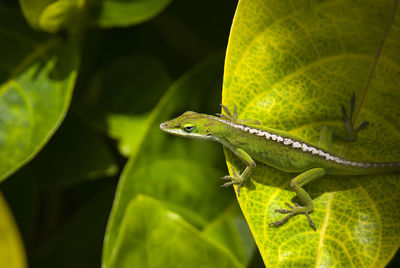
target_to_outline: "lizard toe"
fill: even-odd
[[[294,206],[287,202],[284,204],[290,208],[291,209],[275,209],[274,211],[278,213],[284,214],[288,214],[282,219],[269,224],[270,227],[277,227],[281,226],[286,223],[289,219],[296,215],[303,214],[307,217],[310,227],[315,231],[316,231],[316,227],[311,218],[309,214],[313,211],[311,209],[311,211],[307,208],[294,203]]]

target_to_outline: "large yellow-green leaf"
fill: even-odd
[[[0,31],[1,47],[0,62],[0,181],[4,180],[7,176],[32,158],[51,136],[62,120],[69,105],[76,76],[77,60],[75,51],[65,44],[62,40],[33,32],[26,24],[22,16],[10,9],[0,8],[0,25],[8,25]]]
[[[19,268],[26,267],[26,258],[23,245],[18,231],[18,228],[4,198],[2,194],[0,193],[0,252],[0,267],[4,267]]]
[[[223,103],[231,108],[236,104],[239,118],[259,119],[262,125],[290,132],[317,145],[320,131],[327,124],[340,125],[341,114],[340,103],[347,105],[354,90],[356,97],[356,125],[366,120],[370,121],[370,125],[360,133],[357,141],[347,144],[336,142],[333,150],[336,154],[362,161],[400,161],[400,155],[400,33],[400,11],[396,12],[392,20],[395,1],[345,1],[333,0],[320,1],[240,0],[236,13],[228,46],[224,78]],[[307,219],[301,215],[293,218],[281,228],[268,227],[269,223],[281,219],[283,215],[275,213],[274,209],[284,207],[284,202],[290,201],[295,195],[289,188],[289,182],[293,176],[259,163],[250,180],[242,190],[238,199],[266,265],[274,267],[350,267],[384,267],[398,249],[400,242],[400,175],[352,176],[326,176],[306,186],[315,202],[315,211],[311,215],[318,229],[315,233],[308,225]],[[227,151],[228,166],[243,169],[243,165]],[[382,43],[382,52],[378,53]]]

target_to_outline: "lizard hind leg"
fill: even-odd
[[[288,203],[284,203],[291,209],[275,209],[275,213],[276,212],[283,214],[289,214],[283,218],[284,219],[269,224],[270,227],[278,227],[282,225],[287,222],[291,218],[299,214],[303,214],[307,217],[310,227],[316,232],[316,228],[309,214],[313,212],[314,208],[313,202],[310,196],[302,187],[302,186],[315,179],[321,177],[325,174],[325,170],[322,168],[314,168],[304,172],[292,179],[290,185],[296,193],[298,198],[303,206],[296,204],[293,206]]]
[[[333,138],[337,138],[346,141],[356,141],[358,131],[364,129],[370,123],[367,121],[365,121],[356,128],[354,128],[353,123],[353,117],[355,102],[355,96],[354,91],[350,101],[350,112],[348,116],[346,110],[342,104],[341,106],[342,112],[342,116],[343,128],[330,126],[324,126],[321,131],[319,143],[318,145],[319,147],[328,151],[331,151],[332,147],[332,142]]]
[[[367,121],[362,122],[359,126],[355,128],[353,122],[353,117],[355,105],[355,94],[354,91],[350,100],[350,111],[349,115],[347,114],[346,109],[345,109],[343,104],[341,105],[342,111],[342,120],[344,124],[344,132],[342,131],[336,131],[332,134],[337,137],[342,139],[346,141],[352,141],[356,140],[357,136],[357,132],[363,129],[368,126],[369,122]]]

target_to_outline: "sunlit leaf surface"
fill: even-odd
[[[290,132],[316,145],[322,128],[326,124],[340,125],[341,113],[340,104],[348,105],[353,91],[357,95],[355,118],[356,126],[367,119],[371,124],[360,133],[357,141],[350,144],[335,143],[333,153],[359,161],[400,161],[400,49],[400,12],[396,13],[392,22],[394,1],[287,1],[241,0],[235,16],[227,52],[224,78],[223,103],[230,108],[237,106],[239,117],[260,120],[262,125]],[[259,163],[257,168],[238,199],[266,265],[272,267],[384,267],[399,247],[400,239],[400,184],[399,175],[357,176],[326,176],[306,186],[315,202],[315,211],[311,215],[317,227],[316,233],[308,225],[307,219],[303,216],[294,217],[285,225],[279,228],[270,228],[267,224],[283,218],[273,210],[284,206],[284,202],[291,201],[295,194],[289,188],[289,182],[295,175],[284,173]],[[228,166],[243,169],[242,165],[231,153],[227,152]],[[381,54],[377,57],[381,43],[383,48]],[[373,71],[376,56],[378,60]]]
[[[0,7],[0,25],[8,25],[0,33],[1,44],[2,48],[0,56],[0,181],[4,180],[7,176],[32,158],[51,136],[61,122],[69,105],[76,76],[77,62],[76,56],[73,50],[60,40],[55,37],[44,36],[34,32],[28,28],[23,18],[12,10]]]

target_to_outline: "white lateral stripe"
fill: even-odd
[[[228,125],[234,128],[242,130],[261,137],[265,137],[267,140],[271,140],[281,142],[286,146],[290,146],[296,149],[300,149],[305,152],[309,152],[313,155],[316,155],[329,161],[333,161],[339,164],[342,164],[348,166],[360,167],[369,168],[371,167],[376,168],[391,167],[400,166],[400,162],[376,163],[369,163],[355,162],[339,158],[338,156],[334,156],[317,148],[304,143],[287,138],[265,131],[253,128],[243,125],[224,120],[224,119],[216,117],[211,118]]]

